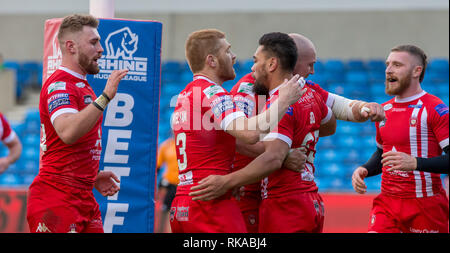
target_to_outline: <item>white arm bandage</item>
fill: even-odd
[[[342,120],[356,122],[361,122],[356,120],[355,119],[353,112],[353,106],[357,106],[358,109],[357,112],[360,113],[362,106],[367,103],[362,101],[356,100],[351,100],[341,96],[335,94],[329,93],[331,94],[329,95],[334,97],[334,102],[331,108],[334,114],[337,119]]]

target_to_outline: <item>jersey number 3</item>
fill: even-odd
[[[179,170],[180,172],[187,168],[187,156],[185,151],[186,147],[186,134],[184,133],[178,133],[176,137],[176,145],[179,150],[179,154],[181,158],[182,155],[182,161],[179,160],[181,159],[177,159]]]

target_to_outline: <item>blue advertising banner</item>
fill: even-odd
[[[100,170],[113,171],[120,179],[120,190],[116,195],[105,198],[94,189],[96,198],[100,206],[105,233],[146,233],[154,231],[154,199],[156,180],[155,174],[158,128],[160,83],[161,49],[162,24],[158,22],[114,19],[101,19],[98,29],[104,51],[102,58],[98,60],[100,71],[97,75],[88,75],[88,81],[97,95],[101,94],[111,71],[126,68],[130,70],[120,83],[117,94],[109,104],[104,113],[102,129],[102,154],[100,162]]]

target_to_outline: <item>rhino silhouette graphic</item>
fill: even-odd
[[[117,59],[120,57],[127,60],[133,60],[133,54],[137,51],[138,35],[132,32],[127,26],[123,28],[109,34],[105,41],[106,49],[107,53],[106,58],[111,59]]]

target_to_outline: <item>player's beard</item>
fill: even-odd
[[[267,73],[265,72],[263,72],[259,78],[255,78],[255,83],[252,88],[254,93],[257,95],[263,95],[267,97],[268,97],[269,93],[269,90],[267,86]]]
[[[95,74],[99,73],[99,68],[95,61],[94,62],[94,58],[91,58],[91,59],[85,54],[81,52],[80,52],[78,60],[79,65],[85,70],[87,74]]]
[[[410,72],[403,78],[398,78],[397,83],[399,84],[394,87],[393,84],[392,86],[388,80],[385,81],[385,93],[392,96],[399,95],[401,95],[410,85],[412,77],[412,72]]]
[[[218,60],[220,68],[218,75],[220,79],[224,81],[233,80],[236,76],[233,66],[233,63],[227,63],[226,61],[219,57]]]

